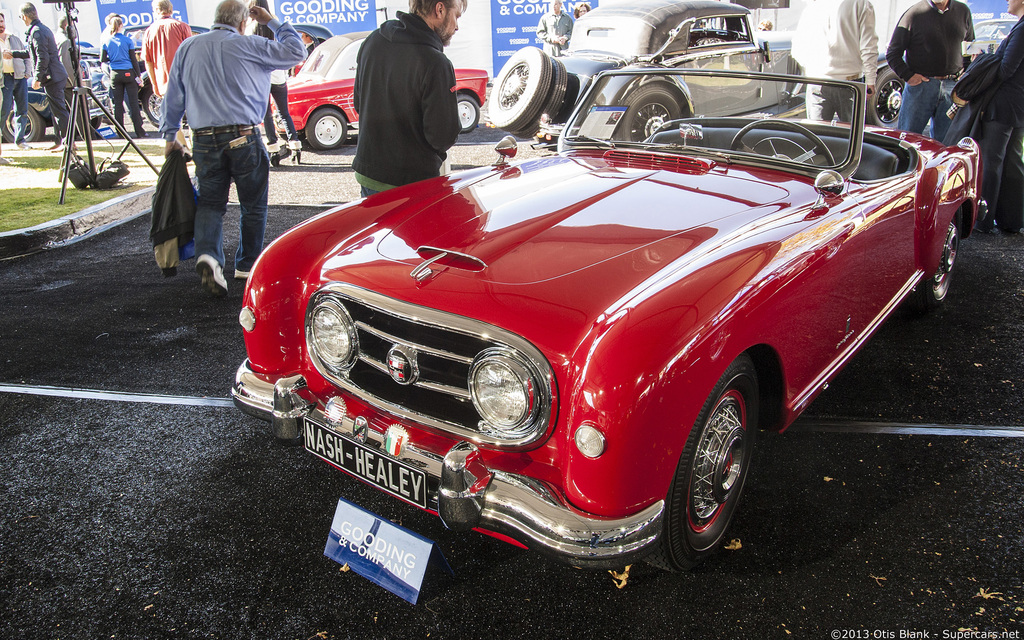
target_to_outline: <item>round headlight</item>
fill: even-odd
[[[474,363],[470,371],[470,390],[473,404],[487,425],[507,433],[504,435],[516,435],[514,430],[529,423],[534,416],[537,404],[537,384],[528,366],[511,354],[501,351],[488,350],[482,353]]]
[[[310,316],[308,328],[310,345],[316,356],[326,366],[333,369],[343,369],[348,367],[354,360],[358,347],[355,325],[345,308],[333,300],[327,300],[316,307]]]

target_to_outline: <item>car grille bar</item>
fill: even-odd
[[[519,336],[494,326],[464,317],[404,302],[345,283],[330,283],[314,294],[308,303],[307,318],[326,299],[344,307],[354,324],[358,353],[348,368],[330,367],[320,360],[313,349],[309,348],[310,359],[317,370],[325,378],[370,405],[407,420],[481,443],[513,447],[526,446],[544,437],[554,422],[556,410],[554,375],[546,359],[537,348]],[[479,354],[497,349],[519,354],[539,376],[541,403],[532,424],[517,436],[499,432],[486,423],[476,409],[469,386],[470,371]],[[411,381],[402,381],[389,367],[389,355],[397,349],[413,354],[417,370]]]

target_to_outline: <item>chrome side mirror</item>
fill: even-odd
[[[817,175],[814,184],[814,188],[818,194],[818,198],[813,207],[815,210],[827,207],[825,200],[826,194],[833,197],[841,195],[845,187],[845,182],[842,176],[837,172],[833,170],[824,170]]]
[[[499,160],[492,166],[501,167],[508,165],[508,160],[516,156],[518,149],[518,144],[515,138],[511,135],[507,135],[498,142],[494,148],[499,155]]]

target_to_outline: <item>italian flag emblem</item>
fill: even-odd
[[[404,447],[408,442],[408,433],[404,428],[394,423],[387,429],[385,437],[385,448],[388,454],[393,457],[398,457]]]

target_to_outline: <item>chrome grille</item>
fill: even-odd
[[[555,394],[554,378],[546,359],[533,345],[518,336],[496,327],[467,318],[395,300],[358,287],[336,283],[326,286],[311,297],[307,310],[307,322],[313,310],[327,299],[344,306],[355,325],[358,339],[358,354],[350,368],[343,370],[328,367],[316,357],[315,350],[307,343],[311,359],[319,372],[334,383],[375,407],[418,423],[485,443],[508,446],[523,446],[543,437],[554,420]],[[488,428],[473,404],[468,380],[471,367],[480,353],[497,348],[512,350],[536,371],[544,401],[527,436],[509,439]],[[418,367],[414,383],[408,384],[393,379],[388,363],[389,353],[396,348],[413,353]]]

